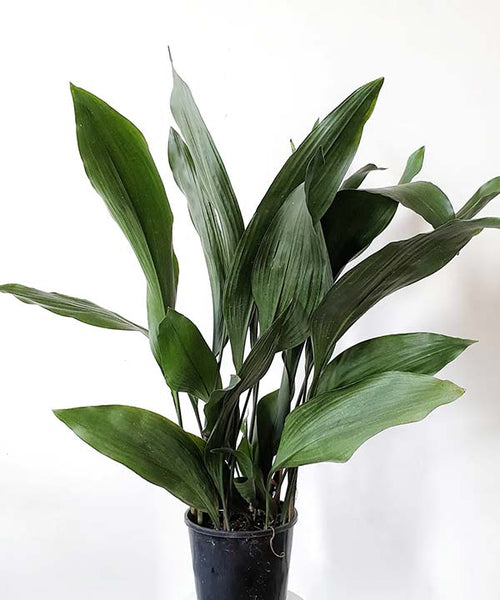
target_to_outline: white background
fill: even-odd
[[[441,185],[458,208],[485,180],[500,174],[500,43],[498,35],[499,8],[495,0],[343,1],[131,1],[88,0],[84,2],[20,1],[4,4],[0,20],[1,87],[0,104],[0,279],[87,298],[145,324],[143,276],[128,245],[85,177],[76,148],[68,80],[95,92],[135,122],[145,134],[164,179],[175,215],[175,246],[181,264],[180,307],[209,337],[211,308],[201,252],[184,203],[169,174],[166,155],[171,81],[166,48],[170,43],[179,72],[189,82],[223,156],[247,220],[289,152],[288,138],[300,141],[314,124],[358,85],[384,74],[387,79],[353,168],[373,160],[391,170],[369,176],[371,186],[398,180],[408,154],[425,142],[428,151],[422,177]],[[350,331],[343,345],[390,332],[428,330],[481,340],[443,373],[469,390],[456,404],[439,409],[426,422],[391,430],[366,443],[347,464],[305,467],[300,478],[299,512],[290,587],[307,600],[492,600],[500,598],[500,405],[498,395],[500,380],[500,234],[487,231],[473,241],[446,270],[381,302]],[[4,600],[137,600],[183,599],[193,590],[182,504],[84,445],[52,415],[51,408],[107,403],[135,404],[172,416],[171,403],[146,341],[140,334],[100,330],[0,297],[0,597]],[[409,236],[427,227],[403,209],[383,239]],[[493,202],[485,214],[500,214],[500,200]]]

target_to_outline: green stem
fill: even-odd
[[[183,423],[182,414],[178,392],[174,390],[171,390],[173,400],[177,416],[178,423],[181,428],[183,428]]]

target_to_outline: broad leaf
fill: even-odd
[[[437,407],[453,401],[463,394],[463,389],[448,381],[443,381],[427,375],[411,373],[390,372],[370,377],[350,386],[317,396],[291,412],[286,421],[285,427],[273,470],[285,467],[294,467],[321,462],[346,462],[367,439],[388,428],[421,420]]]
[[[372,163],[369,163],[352,174],[352,175],[345,179],[340,189],[342,190],[347,189],[358,189],[364,181],[366,177],[370,172],[380,170],[386,170],[385,168],[379,167]]]
[[[84,441],[102,454],[126,466],[148,481],[165,489],[187,504],[208,513],[217,527],[218,521],[218,497],[209,475],[204,465],[198,443],[193,441],[192,436],[164,417],[149,411],[129,406],[110,405],[58,410],[54,411],[57,417],[70,428]]]
[[[173,390],[186,392],[208,402],[212,392],[220,385],[220,380],[217,362],[215,357],[197,328],[189,319],[170,308],[159,327],[158,341],[160,356],[160,365],[168,385]]]
[[[457,218],[462,219],[470,219],[477,215],[486,205],[500,193],[500,177],[493,178],[481,186],[463,207],[457,212]]]
[[[218,216],[203,187],[195,168],[191,154],[187,146],[176,131],[171,128],[168,149],[169,161],[175,181],[187,199],[191,218],[200,238],[208,270],[213,300],[213,326],[214,332],[212,345],[215,354],[220,353],[226,339],[222,310],[222,296],[226,276],[232,257],[226,245],[218,220]]]
[[[249,274],[261,243],[272,220],[292,191],[304,182],[308,165],[321,147],[327,166],[322,176],[316,180],[314,188],[314,203],[319,214],[321,206],[326,203],[325,210],[331,201],[347,170],[355,153],[364,124],[370,115],[382,84],[382,80],[377,80],[360,88],[356,91],[315,127],[284,165],[271,185],[239,243],[232,268],[226,284],[224,295],[224,314],[233,352],[233,359],[237,369],[242,365],[247,330],[253,303]]]
[[[403,184],[410,183],[414,178],[421,171],[425,154],[425,145],[413,152],[409,157],[404,171],[399,181],[399,184]]]
[[[151,345],[157,358],[156,334],[158,325],[165,315],[167,308],[175,305],[177,278],[178,273],[172,245],[172,215],[163,184],[142,134],[133,124],[97,97],[80,88],[72,86],[72,91],[76,120],[78,144],[86,172],[93,186],[104,200],[108,208],[131,244],[145,274],[148,285],[148,315]]]
[[[371,376],[389,371],[411,372],[431,375],[435,374],[461,354],[468,347],[476,341],[431,333],[407,333],[382,336],[364,341],[344,351],[328,364],[320,378],[317,390],[318,395],[331,390],[349,385]]]
[[[119,330],[139,331],[148,337],[148,330],[111,311],[103,308],[89,301],[53,292],[47,292],[17,284],[5,284],[0,286],[0,292],[12,294],[18,299],[28,304],[37,305],[61,316],[70,317],[93,326]]]
[[[389,294],[433,274],[447,264],[471,239],[485,228],[500,228],[500,219],[486,218],[470,221],[453,220],[429,233],[421,234],[409,239],[391,243],[358,264],[335,283],[313,315],[312,320],[312,337],[313,341],[316,379],[319,376],[330,356],[338,339],[370,308]]]
[[[287,347],[291,348],[302,342],[308,334],[310,316],[333,282],[330,271],[329,260],[321,230],[314,226],[307,205],[304,186],[300,185],[289,197],[276,214],[257,253],[252,273],[252,291],[257,306],[261,331],[266,331],[287,305],[294,302],[290,325],[294,328],[292,337],[282,336],[281,342]]]

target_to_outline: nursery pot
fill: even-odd
[[[228,532],[210,529],[191,522],[189,510],[184,518],[189,531],[197,596],[198,600],[286,600],[293,531],[297,516],[289,523],[273,530],[241,531]]]

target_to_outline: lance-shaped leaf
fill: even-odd
[[[312,333],[316,378],[319,376],[331,354],[337,341],[345,331],[374,305],[389,294],[433,274],[447,264],[471,239],[485,228],[500,228],[500,219],[492,218],[485,218],[468,221],[453,220],[429,233],[421,234],[409,239],[391,243],[357,265],[335,283],[313,315],[312,320]]]
[[[290,349],[302,342],[308,334],[310,316],[333,282],[330,271],[329,260],[321,229],[314,225],[307,205],[304,185],[300,185],[289,197],[276,214],[257,253],[252,273],[252,291],[258,310],[260,329],[264,332],[268,329],[285,307],[294,301],[294,305],[289,324],[292,329],[292,337],[282,336],[281,343]]]
[[[385,168],[379,167],[372,163],[369,163],[361,168],[351,175],[345,179],[340,189],[358,189],[365,179],[370,172],[380,170],[386,170]]]
[[[0,292],[11,294],[23,302],[39,306],[49,311],[62,316],[70,317],[93,326],[119,330],[138,331],[147,336],[148,330],[111,311],[103,308],[89,301],[53,292],[47,292],[17,284],[5,284],[0,286]]]
[[[158,341],[161,367],[168,385],[173,390],[186,392],[208,402],[212,392],[220,385],[220,377],[216,359],[197,327],[188,318],[172,309],[168,309],[166,316],[159,326]]]
[[[148,315],[150,335],[153,350],[157,356],[156,331],[168,308],[175,305],[177,278],[177,269],[172,244],[172,215],[164,187],[143,135],[133,124],[97,97],[80,88],[72,86],[72,91],[76,120],[78,145],[87,175],[129,241],[144,271],[148,285]]]
[[[405,169],[399,181],[399,184],[403,184],[410,183],[414,178],[418,174],[419,174],[422,168],[425,154],[425,146],[422,146],[413,153],[409,157],[406,164]]]
[[[365,441],[389,427],[418,421],[424,418],[437,407],[455,400],[464,393],[463,389],[448,381],[443,381],[427,375],[411,373],[390,372],[370,377],[348,387],[319,395],[292,411],[287,419],[273,470],[285,467],[294,467],[321,462],[346,462]]]
[[[148,481],[165,489],[187,504],[207,512],[216,524],[218,523],[218,498],[216,490],[204,465],[199,445],[193,441],[192,436],[166,418],[150,411],[128,406],[111,405],[55,410],[56,416],[84,441],[102,454],[126,466]]]
[[[462,219],[470,219],[477,215],[486,205],[500,193],[500,177],[495,177],[484,184],[480,187],[463,207],[457,212],[457,218]]]
[[[433,333],[408,333],[382,336],[364,341],[344,351],[328,364],[320,378],[317,390],[317,395],[349,385],[371,376],[389,371],[411,372],[431,375],[435,374],[456,358],[475,341],[447,336]]]
[[[214,353],[218,354],[221,350],[226,339],[222,310],[222,296],[226,275],[232,258],[227,251],[227,247],[219,223],[217,213],[209,200],[198,175],[190,152],[187,146],[175,130],[171,128],[168,149],[169,161],[175,181],[187,199],[190,216],[200,238],[207,266],[212,293],[213,305],[213,345]]]
[[[224,292],[224,314],[233,352],[233,359],[237,369],[242,365],[247,330],[253,304],[249,274],[261,243],[272,220],[292,191],[305,181],[306,169],[321,147],[328,167],[322,178],[316,180],[312,204],[316,206],[316,217],[327,208],[340,184],[354,156],[364,124],[370,115],[383,81],[379,79],[358,89],[322,121],[317,125],[289,158],[278,174],[265,195],[238,246],[234,261]]]

